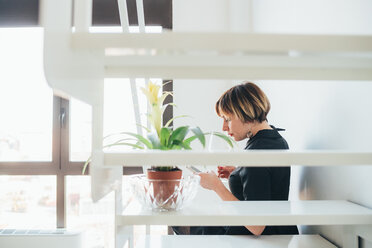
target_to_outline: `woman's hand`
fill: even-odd
[[[200,177],[200,184],[203,188],[216,191],[219,186],[223,185],[221,181],[213,171],[212,172],[202,173],[198,173],[198,174]]]
[[[234,171],[236,167],[234,166],[218,166],[218,171],[217,169],[218,175],[218,177],[223,178],[229,178],[229,177],[233,170]]]

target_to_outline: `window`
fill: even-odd
[[[87,239],[86,247],[94,247],[98,246],[113,247],[114,233],[114,202],[112,193],[96,204],[92,203],[90,197],[90,177],[82,175],[82,168],[85,160],[89,157],[91,149],[91,107],[83,102],[72,98],[68,100],[53,95],[44,78],[42,61],[43,37],[43,30],[39,28],[0,28],[0,54],[0,67],[5,68],[0,75],[0,114],[2,118],[0,125],[0,228],[45,229],[60,227],[75,228],[83,231],[95,239]],[[126,79],[107,79],[104,84],[105,88],[105,116],[104,131],[105,135],[125,131],[137,132],[137,127],[133,107],[130,81]],[[142,126],[148,125],[144,114],[147,110],[146,99],[139,89],[145,85],[145,79],[136,79]],[[152,231],[165,233],[165,227],[156,227]],[[141,228],[136,228],[134,232],[144,234]],[[161,83],[161,79],[150,79],[154,82]],[[118,150],[128,147],[121,146]]]
[[[54,95],[52,90],[48,87],[44,77],[42,60],[43,38],[43,28],[37,28],[39,4],[37,0],[17,0],[0,3],[0,28],[0,55],[0,67],[4,69],[0,74],[0,115],[2,116],[0,124],[0,228],[20,228],[39,229],[61,227],[80,228],[96,238],[88,240],[84,247],[114,247],[113,194],[108,195],[97,204],[93,204],[90,199],[90,178],[81,174],[84,162],[90,154],[91,138],[91,110],[90,106],[75,99],[66,100]],[[105,114],[104,133],[108,134],[123,130],[136,131],[136,121],[134,117],[129,80],[121,79],[110,79],[105,81]],[[161,27],[171,29],[172,9],[172,0],[153,0],[144,2],[146,25],[157,26],[155,32]],[[93,26],[119,25],[116,0],[93,0]],[[128,0],[129,20],[131,25],[136,25],[135,0]],[[172,111],[169,107],[165,121],[171,119]],[[137,86],[144,85],[144,79],[137,79]],[[146,112],[146,105],[142,104],[141,114]],[[4,28],[7,27],[24,27],[29,25],[33,28]],[[145,101],[138,90],[139,101]],[[114,94],[119,94],[119,98],[113,102]],[[172,90],[172,84],[167,84],[167,90]],[[151,229],[166,231],[157,227]],[[144,117],[141,124],[146,125]],[[117,112],[124,117],[118,118]],[[64,121],[60,120],[64,113]],[[142,229],[136,228],[135,233]],[[133,168],[124,171],[131,172]],[[130,125],[129,130],[125,125]]]
[[[55,228],[56,224],[56,176],[8,176],[2,175],[0,178],[0,229],[10,229],[14,228],[21,229],[42,229]]]
[[[52,139],[53,95],[52,91],[45,82],[42,72],[42,55],[41,53],[43,44],[42,39],[42,30],[40,29],[0,29],[1,42],[0,51],[0,67],[5,69],[1,70],[0,79],[0,112],[2,117],[0,124],[0,161],[52,161]],[[28,43],[24,42],[26,36]]]

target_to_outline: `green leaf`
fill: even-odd
[[[183,142],[183,143],[180,144],[183,148],[187,150],[191,150],[192,149],[189,144]]]
[[[197,136],[195,135],[192,136],[184,140],[184,144],[185,143],[188,145],[190,145],[191,142],[197,138]]]
[[[148,132],[150,132],[152,131],[148,128],[140,124],[135,124],[140,127],[141,127]]]
[[[130,140],[134,141],[138,141],[138,139],[132,138],[122,138],[124,139],[120,139],[112,143],[108,144],[109,145],[122,142],[122,141],[126,141]],[[105,148],[105,145],[104,146]]]
[[[119,134],[124,134],[132,136],[137,138],[138,140],[139,141],[147,147],[147,148],[152,149],[153,149],[152,143],[148,140],[142,136],[138,134],[129,132],[123,132]]]
[[[172,145],[171,148],[171,150],[181,150],[182,148],[182,146],[178,145]]]
[[[230,146],[231,147],[233,148],[234,147],[234,143],[235,143],[231,138],[226,135],[222,133],[216,132],[212,132],[212,135],[214,135],[220,138],[221,138],[227,142]]]
[[[91,161],[91,155],[86,161],[83,166],[82,175],[84,175],[87,168],[87,167]]]
[[[173,144],[176,141],[183,142],[183,141],[189,130],[189,126],[182,126],[180,127],[179,127],[173,131],[169,138],[169,144]]]
[[[158,166],[160,167],[156,166],[153,166],[152,169],[155,169],[157,171],[170,171],[175,167],[171,166]]]
[[[162,106],[162,113],[164,113],[164,112],[168,106],[172,106],[176,107],[176,104],[172,103],[168,103]]]
[[[179,115],[181,116],[176,116],[169,120],[164,127],[168,127],[173,121],[175,119],[183,117],[190,117],[187,115]]]
[[[159,98],[158,103],[159,105],[163,105],[164,100],[170,95],[171,96],[173,96],[173,93],[168,91],[164,91],[160,97]]]
[[[125,142],[117,142],[115,143],[103,146],[103,148],[107,148],[115,146],[130,146],[134,148],[140,149],[144,149],[145,148],[139,145]]]
[[[173,80],[168,80],[170,81],[163,82],[162,86],[164,87],[166,85],[173,82]]]
[[[195,128],[191,128],[191,130],[199,140],[203,146],[204,148],[205,146],[205,136],[201,129],[198,127],[193,127]]]
[[[161,145],[165,146],[166,148],[168,145],[168,143],[171,132],[171,129],[166,127],[162,127],[164,128],[161,128],[160,137],[160,141]]]
[[[157,135],[153,133],[149,133],[147,136],[150,141],[151,141],[152,145],[153,148],[151,149],[161,149],[161,145],[159,139]]]

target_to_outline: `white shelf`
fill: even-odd
[[[172,78],[205,79],[237,79],[248,78],[252,79],[335,80],[372,80],[372,36],[352,35],[313,35],[232,33],[226,32],[221,33],[166,32],[162,33],[71,33],[71,48],[78,51],[100,51],[105,53],[105,58],[103,62],[106,77],[149,77]]]
[[[246,225],[343,225],[366,224],[372,224],[372,210],[347,201],[243,201],[214,203],[212,207],[210,204],[200,204],[194,203],[182,210],[171,212],[155,212],[144,209],[135,201],[128,205],[121,215],[116,216],[118,223],[128,225],[175,225],[196,226],[205,225],[209,226]]]
[[[372,35],[316,35],[294,34],[239,33],[227,32],[208,32],[204,33],[190,32],[165,32],[162,33],[73,33],[71,39],[71,46],[75,49],[93,49],[116,48],[133,48],[181,50],[209,50],[232,51],[271,52],[287,52],[291,50],[310,52],[372,52]]]
[[[162,33],[72,33],[71,38],[71,48],[82,51],[88,50],[104,51],[106,56],[104,60],[105,77],[152,77],[169,78],[210,79],[214,78],[225,79],[240,79],[244,78],[257,79],[342,80],[372,80],[372,36],[354,35],[314,35],[280,34],[224,33],[166,32]]]
[[[104,165],[117,166],[161,165],[223,165],[246,166],[282,166],[295,165],[318,166],[331,166],[354,165],[372,165],[372,152],[359,152],[337,151],[307,151],[273,150],[265,150],[221,151],[217,152],[199,151],[165,151],[148,150],[144,151],[134,151],[119,153],[104,153]]]
[[[241,79],[243,78],[275,80],[279,79],[296,80],[372,80],[372,58],[362,58],[335,56],[336,57],[325,56],[303,55],[299,56],[277,55],[263,55],[259,56],[255,55],[243,56],[224,56],[166,55],[138,56],[113,56],[105,58],[105,76],[109,78],[126,77],[150,77],[173,78],[202,79]]]
[[[264,235],[259,237],[249,236],[230,236],[226,235],[222,236],[212,235],[205,236],[197,235],[183,235],[181,236],[151,236],[141,237],[136,245],[136,248],[183,248],[198,247],[229,248],[227,247],[242,248],[252,247],[257,248],[316,248],[336,248],[336,247],[318,235]]]

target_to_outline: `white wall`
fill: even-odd
[[[198,126],[205,132],[214,131],[221,131],[222,127],[222,121],[216,114],[214,110],[215,103],[223,92],[231,86],[231,81],[213,80],[175,80],[173,85],[174,89],[174,100],[178,107],[174,109],[174,116],[186,114],[192,116],[191,125]],[[230,24],[228,17],[229,9],[228,1],[224,0],[175,0],[173,3],[173,30],[186,32],[193,31],[208,32],[228,31]],[[190,119],[183,118],[175,120],[176,125],[190,124]]]
[[[273,82],[263,81],[259,83],[267,94],[273,106],[272,112],[269,118],[270,122],[286,128],[284,135],[287,139],[292,149],[324,149],[371,150],[372,130],[372,116],[370,115],[372,106],[372,82]],[[308,167],[292,168],[291,199],[341,200],[345,199],[372,208],[372,166],[346,166],[344,167]],[[322,226],[320,227],[301,227],[302,233],[320,233],[341,247],[343,239],[342,227],[334,227]]]
[[[272,103],[272,111],[268,117],[270,123],[288,130],[283,133],[292,149],[328,149],[371,150],[372,130],[372,82],[290,81],[255,81],[264,89]],[[235,16],[231,17],[232,9],[228,3],[240,4],[238,0],[205,0],[201,1],[191,0],[174,0],[174,30],[203,31],[241,30],[270,33],[372,34],[372,1],[366,0],[253,0],[253,29],[249,18],[244,18],[241,11]],[[292,168],[291,199],[344,199],[353,201],[372,209],[372,167],[350,167],[322,167],[318,168],[304,167]],[[209,129],[221,129],[221,122],[214,114],[214,103],[222,92],[230,87],[234,82],[224,81],[221,85],[211,81],[198,81],[182,82],[178,80],[175,83],[175,101],[178,106],[176,114],[180,113],[193,115],[196,121],[201,127]],[[342,247],[342,227],[323,226],[321,227],[301,227],[302,233],[319,233],[338,245]],[[246,9],[246,13],[251,13],[246,1],[240,10]],[[236,22],[236,16],[241,16],[242,23]]]

